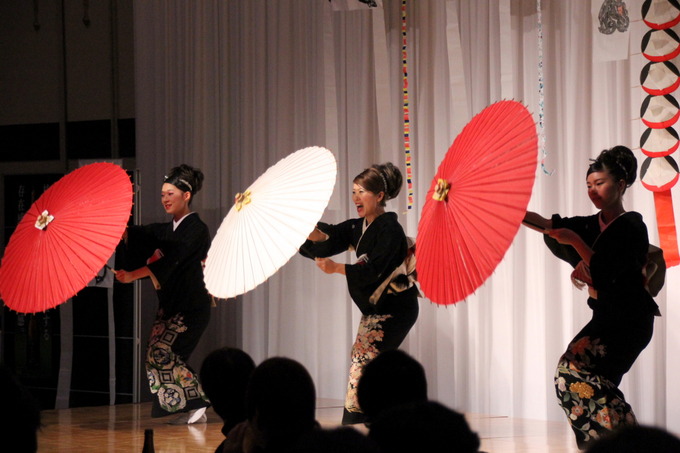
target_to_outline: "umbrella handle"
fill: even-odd
[[[537,224],[530,221],[524,220],[522,222],[523,224],[539,231],[543,233],[546,233],[546,229],[543,227]]]

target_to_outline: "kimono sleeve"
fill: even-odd
[[[300,254],[308,258],[313,259],[319,257],[329,257],[348,250],[351,245],[354,221],[348,220],[336,225],[332,225],[321,222],[317,223],[317,228],[328,236],[328,240],[315,242],[308,240],[300,247]]]
[[[590,246],[592,245],[590,236],[587,225],[586,218],[582,217],[564,218],[555,213],[551,218],[553,228],[566,228],[576,232]],[[575,268],[582,258],[573,246],[559,243],[556,239],[552,238],[544,233],[544,241],[546,245],[553,254],[553,255],[562,260],[568,262],[571,266]]]

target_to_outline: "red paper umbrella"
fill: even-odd
[[[123,234],[130,215],[132,204],[132,185],[127,173],[119,166],[109,163],[94,163],[80,168],[68,174],[52,185],[30,208],[25,214],[11,237],[0,266],[0,296],[9,308],[24,313],[41,312],[54,307],[67,300],[87,285],[105,264],[114,251]]]
[[[502,259],[515,236],[524,217],[534,183],[537,160],[537,138],[536,127],[531,115],[522,104],[514,101],[502,101],[491,105],[473,118],[456,138],[439,167],[428,192],[419,223],[417,236],[416,263],[421,290],[432,301],[439,304],[452,304],[463,300],[484,283]]]
[[[643,20],[648,27],[655,29],[665,29],[670,28],[680,23],[680,5],[677,0],[645,0],[641,8],[642,12]]]

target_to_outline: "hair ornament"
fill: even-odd
[[[387,182],[386,178],[382,171],[378,170],[378,172],[383,182],[384,186],[384,191],[386,199],[389,199],[390,197],[388,193],[388,189]]]
[[[187,187],[189,192],[193,192],[193,188],[191,184],[187,181],[186,180],[181,178],[177,178],[176,181],[182,184]],[[164,182],[174,184],[172,185],[177,185],[176,183],[172,182],[171,183],[172,179],[166,175],[164,177]],[[183,190],[181,187],[177,187],[179,188]]]
[[[189,183],[189,182],[181,178],[177,180],[182,183],[188,187],[190,192],[194,191],[193,190],[192,186]]]
[[[627,185],[628,183],[628,172],[625,167],[625,166],[617,156],[615,159],[615,162],[624,174],[624,182],[625,180]]]

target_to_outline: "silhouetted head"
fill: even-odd
[[[419,362],[402,350],[389,350],[381,353],[366,365],[363,372],[358,385],[357,394],[360,408],[365,415],[369,423],[383,411],[391,407],[413,401],[427,401],[427,382],[424,368]]]
[[[342,427],[331,429],[316,429],[310,431],[303,436],[295,447],[287,451],[290,453],[381,453],[376,443],[359,431],[353,428],[347,427]]]
[[[432,401],[418,401],[386,409],[370,426],[369,437],[379,445],[382,453],[444,452],[451,453],[477,453],[481,442],[479,436],[471,430],[463,415],[446,407],[439,403]]]
[[[245,396],[248,383],[251,375],[255,367],[255,363],[247,353],[237,348],[224,347],[213,351],[204,359],[200,371],[200,378],[204,392],[209,399],[215,412],[221,417],[224,423],[223,431],[227,432],[238,423],[246,420]]]
[[[247,416],[255,433],[259,445],[264,448],[277,448],[277,446],[291,445],[304,433],[317,426],[315,418],[316,395],[313,381],[307,370],[301,364],[294,360],[282,357],[274,357],[264,361],[254,370],[249,383],[246,395],[246,406]]]

